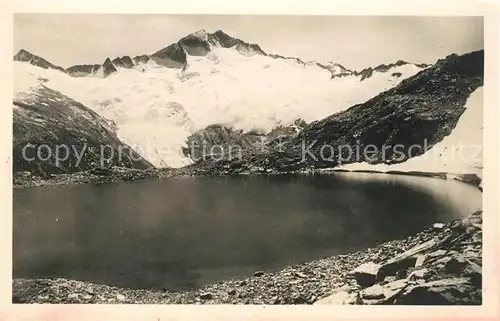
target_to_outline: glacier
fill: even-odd
[[[346,109],[355,104],[364,102],[377,94],[397,85],[403,80],[421,71],[424,67],[411,64],[396,66],[385,72],[374,71],[370,77],[363,79],[359,74],[349,73],[340,77],[332,77],[332,73],[346,71],[334,64],[332,71],[322,68],[315,62],[305,63],[297,59],[277,59],[267,55],[244,53],[236,47],[228,48],[213,46],[205,56],[187,55],[187,64],[183,69],[169,68],[159,65],[152,60],[137,63],[133,68],[116,67],[117,71],[104,78],[102,67],[91,76],[73,77],[59,70],[41,68],[22,61],[15,61],[14,91],[16,96],[29,96],[30,89],[42,84],[48,88],[58,91],[85,105],[105,118],[115,127],[119,138],[157,167],[180,167],[190,164],[191,160],[182,153],[182,148],[191,134],[208,126],[216,124],[239,130],[266,133],[281,125],[286,126],[300,118],[309,123]]]

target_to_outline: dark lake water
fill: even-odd
[[[373,246],[381,242],[410,235],[436,222],[444,222],[464,216],[481,207],[482,194],[474,187],[451,180],[402,176],[353,173],[337,173],[316,175],[216,177],[140,181],[98,185],[85,185],[14,189],[14,277],[63,277],[134,288],[166,288],[174,290],[193,288],[234,277],[251,275],[255,270],[273,270],[287,265]]]

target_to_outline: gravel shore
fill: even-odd
[[[417,172],[408,172],[392,171],[386,172],[355,170],[321,169],[315,169],[292,172],[282,172],[270,171],[263,168],[253,168],[245,172],[234,173],[229,168],[222,168],[214,171],[210,169],[187,166],[182,168],[153,168],[145,170],[140,170],[115,167],[107,169],[102,169],[98,168],[91,170],[69,174],[60,174],[43,177],[32,176],[30,172],[18,172],[13,174],[13,188],[23,188],[47,186],[73,185],[84,184],[101,184],[126,181],[131,181],[149,179],[165,179],[179,177],[216,176],[239,175],[281,175],[333,173],[338,172],[367,173],[371,173],[377,175],[396,175],[426,177],[438,179],[452,179],[475,186],[482,190],[481,180],[477,175],[473,174],[455,175],[451,178],[445,173]]]

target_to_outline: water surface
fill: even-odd
[[[250,275],[257,270],[272,270],[291,264],[373,246],[381,242],[410,235],[436,222],[444,222],[467,215],[481,207],[481,193],[474,187],[451,180],[391,175],[352,173],[337,173],[316,175],[211,177],[137,181],[98,185],[84,185],[14,189],[14,277],[63,277],[134,288],[164,288],[175,290],[195,288],[210,282],[220,281],[233,277]]]

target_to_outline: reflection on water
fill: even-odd
[[[453,181],[428,178],[352,173],[337,173],[316,175],[214,177],[124,182],[112,184],[14,189],[14,277],[66,277],[128,287],[181,289],[190,288],[236,276],[246,276],[258,269],[275,269],[287,264],[316,259],[325,256],[372,246],[380,242],[412,234],[436,222],[445,222],[468,214],[481,207],[481,193],[474,187]]]

